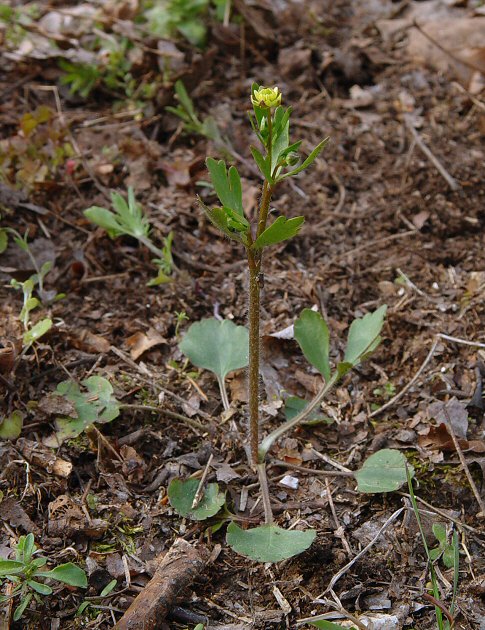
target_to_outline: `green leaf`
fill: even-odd
[[[175,91],[177,95],[179,101],[191,118],[197,118],[193,103],[188,94],[184,84],[181,80],[177,80],[175,84]]]
[[[56,418],[56,433],[43,441],[47,446],[58,447],[67,439],[76,437],[90,425],[94,423],[107,423],[115,419],[119,414],[119,404],[113,395],[113,389],[109,381],[102,377],[92,376],[81,382],[87,391],[82,393],[76,381],[64,381],[59,384],[55,392],[58,395],[63,396],[74,405],[77,417]]]
[[[308,401],[296,396],[290,396],[285,401],[284,413],[287,420],[291,420],[305,409],[308,404]],[[323,423],[326,424],[332,424],[333,419],[324,415],[322,411],[318,408],[315,408],[309,415],[303,424],[308,425],[314,425]]]
[[[311,529],[305,531],[287,530],[281,528],[274,524],[266,525],[246,530],[239,528],[233,521],[227,528],[226,542],[236,552],[253,560],[261,562],[277,562],[299,554],[308,549],[315,539],[316,531]]]
[[[23,414],[18,410],[11,412],[10,416],[5,416],[2,420],[0,424],[0,439],[8,440],[12,440],[17,438],[21,434],[23,423]]]
[[[381,340],[380,333],[382,329],[387,308],[388,306],[384,305],[372,313],[368,313],[364,317],[354,320],[350,326],[345,354],[344,358],[344,362],[354,366],[358,364],[377,348]]]
[[[414,472],[413,468],[408,464],[405,456],[400,451],[389,449],[383,449],[370,456],[364,463],[361,469],[355,473],[355,477],[358,483],[357,490],[363,493],[380,493],[391,492],[397,490],[407,482],[406,467],[408,465],[412,476]]]
[[[53,324],[51,319],[45,318],[37,323],[23,335],[23,343],[26,345],[31,345],[34,343],[51,329]]]
[[[250,145],[250,149],[254,159],[259,169],[263,175],[266,180],[270,183],[274,183],[271,172],[271,166],[269,162],[269,158],[264,158],[260,151],[256,148]]]
[[[14,575],[22,573],[24,569],[24,564],[23,562],[5,559],[0,559],[0,576],[3,577],[10,574]]]
[[[113,580],[109,582],[105,588],[101,591],[100,596],[101,597],[105,597],[113,591],[117,584],[117,580],[113,578]]]
[[[223,207],[226,207],[243,217],[244,215],[242,201],[242,191],[240,177],[236,168],[232,165],[227,173],[225,161],[221,160],[217,161],[210,157],[206,159],[206,164],[211,176],[211,180],[217,195]]]
[[[322,142],[321,141],[304,161],[303,163],[293,170],[282,175],[278,177],[278,182],[288,177],[293,176],[299,173],[304,170],[313,163],[328,142],[330,138],[325,138]]]
[[[439,542],[439,543],[443,545],[446,544],[447,540],[447,534],[445,526],[439,523],[434,523],[432,526],[432,530],[436,538]]]
[[[117,220],[115,214],[103,207],[93,206],[84,211],[84,215],[93,223],[105,230],[111,238],[115,238],[123,234],[124,232],[123,228]]]
[[[198,521],[207,519],[217,514],[225,502],[225,494],[219,491],[219,487],[217,483],[210,483],[204,489],[204,493],[200,502],[196,508],[192,509],[192,504],[199,485],[199,480],[195,479],[182,480],[180,479],[173,479],[170,483],[168,489],[168,497],[171,505],[180,515]]]
[[[288,219],[280,215],[273,224],[263,231],[261,235],[256,240],[253,245],[253,249],[261,249],[267,246],[287,240],[295,236],[299,231],[305,219],[301,216]]]
[[[23,541],[22,550],[22,559],[25,564],[30,564],[32,557],[32,555],[36,548],[35,545],[34,537],[33,533],[29,533]]]
[[[443,553],[442,559],[445,566],[445,567],[449,569],[454,568],[455,562],[455,550],[453,545],[446,545],[446,546]]]
[[[324,319],[321,314],[310,309],[304,309],[294,324],[294,336],[300,346],[305,357],[324,377],[327,382],[330,378],[331,374],[329,360],[329,329]]]
[[[198,367],[210,370],[221,380],[230,372],[247,366],[249,351],[249,334],[247,328],[243,326],[238,326],[229,320],[218,321],[214,317],[192,324],[179,345],[180,350],[189,358],[192,363]]]
[[[243,242],[243,236],[229,226],[229,217],[225,210],[225,209],[218,207],[210,208],[204,204],[198,196],[198,201],[211,223],[227,236],[230,238],[239,242]]]
[[[8,235],[6,230],[4,229],[0,229],[0,254],[4,252],[7,248],[8,242]]]
[[[31,592],[24,597],[22,599],[19,605],[15,610],[14,612],[13,619],[14,621],[18,621],[22,616],[25,610],[29,604],[33,596]]]
[[[53,592],[52,588],[47,585],[45,585],[34,580],[28,580],[27,583],[33,590],[42,595],[49,595]]]
[[[85,572],[80,567],[70,562],[65,564],[60,565],[49,571],[36,573],[36,576],[39,576],[53,579],[60,582],[76,587],[87,588],[87,578]]]

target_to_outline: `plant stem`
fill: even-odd
[[[250,443],[251,463],[255,466],[258,461],[259,433],[259,374],[260,352],[260,339],[259,335],[260,327],[260,287],[258,278],[261,261],[257,262],[253,251],[248,248],[247,252],[248,256],[249,276],[249,357],[248,380],[249,406],[249,421]]]
[[[163,254],[162,250],[156,247],[151,241],[151,240],[143,236],[136,236],[137,240],[144,245],[153,253],[159,258],[163,258]]]
[[[262,499],[265,517],[265,524],[269,525],[273,523],[273,514],[271,506],[269,489],[267,477],[266,472],[266,467],[264,462],[258,463],[257,468],[258,476],[261,492],[261,497]]]
[[[227,411],[230,409],[230,405],[225,384],[225,380],[222,378],[218,378],[218,382],[221,396],[221,400],[225,411]]]
[[[265,437],[261,443],[259,450],[259,460],[262,461],[271,447],[273,443],[288,431],[302,422],[320,403],[328,392],[340,378],[338,372],[336,371],[331,378],[319,391],[316,395],[300,413],[280,426]]]

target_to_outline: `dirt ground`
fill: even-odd
[[[53,260],[45,287],[66,297],[32,312],[34,320],[50,315],[55,326],[11,369],[3,363],[0,384],[2,416],[19,409],[25,416],[20,439],[0,442],[0,556],[6,557],[20,535],[33,531],[37,543],[55,563],[75,561],[89,573],[89,590],[58,588],[40,604],[33,601],[15,628],[110,628],[150,579],[155,561],[180,536],[211,555],[200,576],[180,595],[163,628],[239,628],[297,628],[297,620],[331,611],[333,601],[357,617],[374,614],[375,628],[436,629],[433,601],[426,597],[430,573],[407,491],[372,495],[356,493],[354,478],[321,473],[356,468],[379,448],[400,449],[414,466],[423,522],[430,546],[437,546],[430,527],[439,521],[460,535],[460,564],[454,629],[485,629],[485,577],[483,516],[485,456],[482,383],[485,342],[484,168],[485,100],[457,75],[417,60],[408,50],[409,28],[385,37],[377,20],[401,20],[411,7],[430,3],[355,3],[343,0],[253,5],[237,1],[234,14],[244,17],[227,28],[211,21],[208,47],[199,51],[184,43],[180,69],[161,83],[140,114],[119,116],[110,90],[96,87],[86,99],[68,92],[55,58],[12,57],[4,39],[0,69],[0,225],[26,233],[37,261]],[[272,207],[291,216],[304,215],[306,220],[298,238],[270,249],[265,259],[262,316],[262,431],[282,423],[281,393],[310,397],[320,386],[320,377],[309,368],[295,342],[270,336],[290,325],[303,308],[317,307],[330,324],[333,356],[341,352],[351,320],[385,303],[389,306],[382,343],[372,358],[345,377],[324,404],[332,424],[298,428],[271,449],[268,471],[277,522],[283,527],[316,527],[317,539],[305,553],[274,565],[260,565],[234,553],[225,543],[224,529],[210,533],[205,524],[179,518],[166,499],[170,479],[202,473],[212,453],[208,481],[218,481],[236,514],[244,488],[248,507],[239,515],[254,524],[263,518],[255,475],[246,462],[245,371],[230,375],[229,390],[235,413],[224,416],[214,375],[192,368],[177,346],[190,323],[215,314],[245,324],[247,280],[243,252],[210,227],[197,205],[206,155],[221,155],[211,140],[184,132],[165,106],[173,103],[173,82],[182,77],[200,116],[212,115],[238,155],[248,214],[256,211],[259,181],[252,166],[248,143],[253,141],[248,119],[250,84],[277,85],[293,109],[293,136],[302,139],[305,153],[328,134],[331,142],[311,169],[276,190]],[[119,417],[66,442],[52,453],[73,469],[64,475],[28,449],[51,435],[56,412],[46,401],[62,380],[80,381],[93,374],[108,378],[124,408]],[[156,287],[145,286],[154,274],[150,251],[129,238],[110,239],[83,216],[86,207],[109,205],[109,190],[124,192],[132,185],[152,225],[151,239],[158,244],[173,231],[174,280]],[[24,281],[33,271],[31,263],[12,240],[0,259],[0,361],[20,336],[21,294],[10,287],[11,276]],[[21,117],[43,105],[53,109],[55,117],[40,126],[34,158],[22,134]],[[458,453],[437,408],[466,410]],[[147,41],[136,77],[157,76],[156,41]],[[451,604],[453,571],[437,561],[442,606]],[[113,592],[74,616],[85,596],[96,598],[112,579],[118,580]],[[367,552],[339,574],[395,515]],[[288,474],[299,479],[296,491],[279,483]],[[476,486],[482,507],[471,489],[460,454]],[[68,142],[74,154],[52,152]],[[456,9],[471,18],[472,7]],[[392,399],[417,376],[399,399]],[[73,44],[59,39],[63,51]],[[42,15],[53,9],[40,3]]]

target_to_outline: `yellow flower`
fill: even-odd
[[[262,87],[254,91],[251,95],[251,101],[253,105],[262,108],[270,108],[279,106],[281,103],[282,94],[280,93],[279,89],[276,85],[274,88],[270,88]]]

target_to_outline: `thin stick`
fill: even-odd
[[[438,344],[440,340],[436,337],[428,354],[420,367],[413,378],[408,383],[402,390],[381,407],[370,414],[368,418],[371,418],[381,414],[384,411],[393,405],[406,394],[409,389],[413,386],[420,377],[423,372],[431,360]]]
[[[265,518],[265,524],[271,524],[273,521],[273,514],[271,506],[269,490],[265,464],[264,462],[262,463],[258,463],[257,468],[259,482],[261,490],[261,496],[264,510]]]
[[[388,520],[384,523],[375,536],[356,556],[339,571],[334,575],[326,589],[314,601],[314,603],[323,603],[325,602],[318,601],[327,594],[326,593],[333,589],[334,586],[341,577],[376,543],[380,536],[394,520],[407,508],[403,507],[395,511]]]
[[[328,501],[336,527],[335,535],[340,538],[347,554],[350,556],[352,555],[352,551],[347,540],[345,535],[343,526],[340,525],[333,501],[331,489],[329,480],[327,477],[325,480]]]
[[[439,332],[437,336],[445,340],[463,345],[485,349],[485,343],[471,341],[455,337],[440,333]]]
[[[424,142],[414,127],[411,118],[407,114],[404,118],[405,125],[411,133],[417,145],[439,172],[453,191],[457,191],[461,189],[461,185],[451,176],[441,163],[431,151]]]
[[[292,464],[279,460],[273,460],[272,465],[298,471],[303,473],[317,475],[315,476],[330,477],[350,477],[354,476],[354,473],[350,471],[349,472],[339,471],[330,471],[314,469],[309,468]]]
[[[480,512],[477,516],[485,519],[485,504],[480,494],[472,477],[461,448],[452,424],[448,409],[444,405],[443,410],[447,419],[447,429],[451,436],[461,464],[477,502],[480,508]]]
[[[207,476],[209,472],[209,469],[213,459],[213,454],[211,453],[207,462],[195,494],[191,507],[192,510],[196,509],[202,499],[204,491],[204,487]]]

